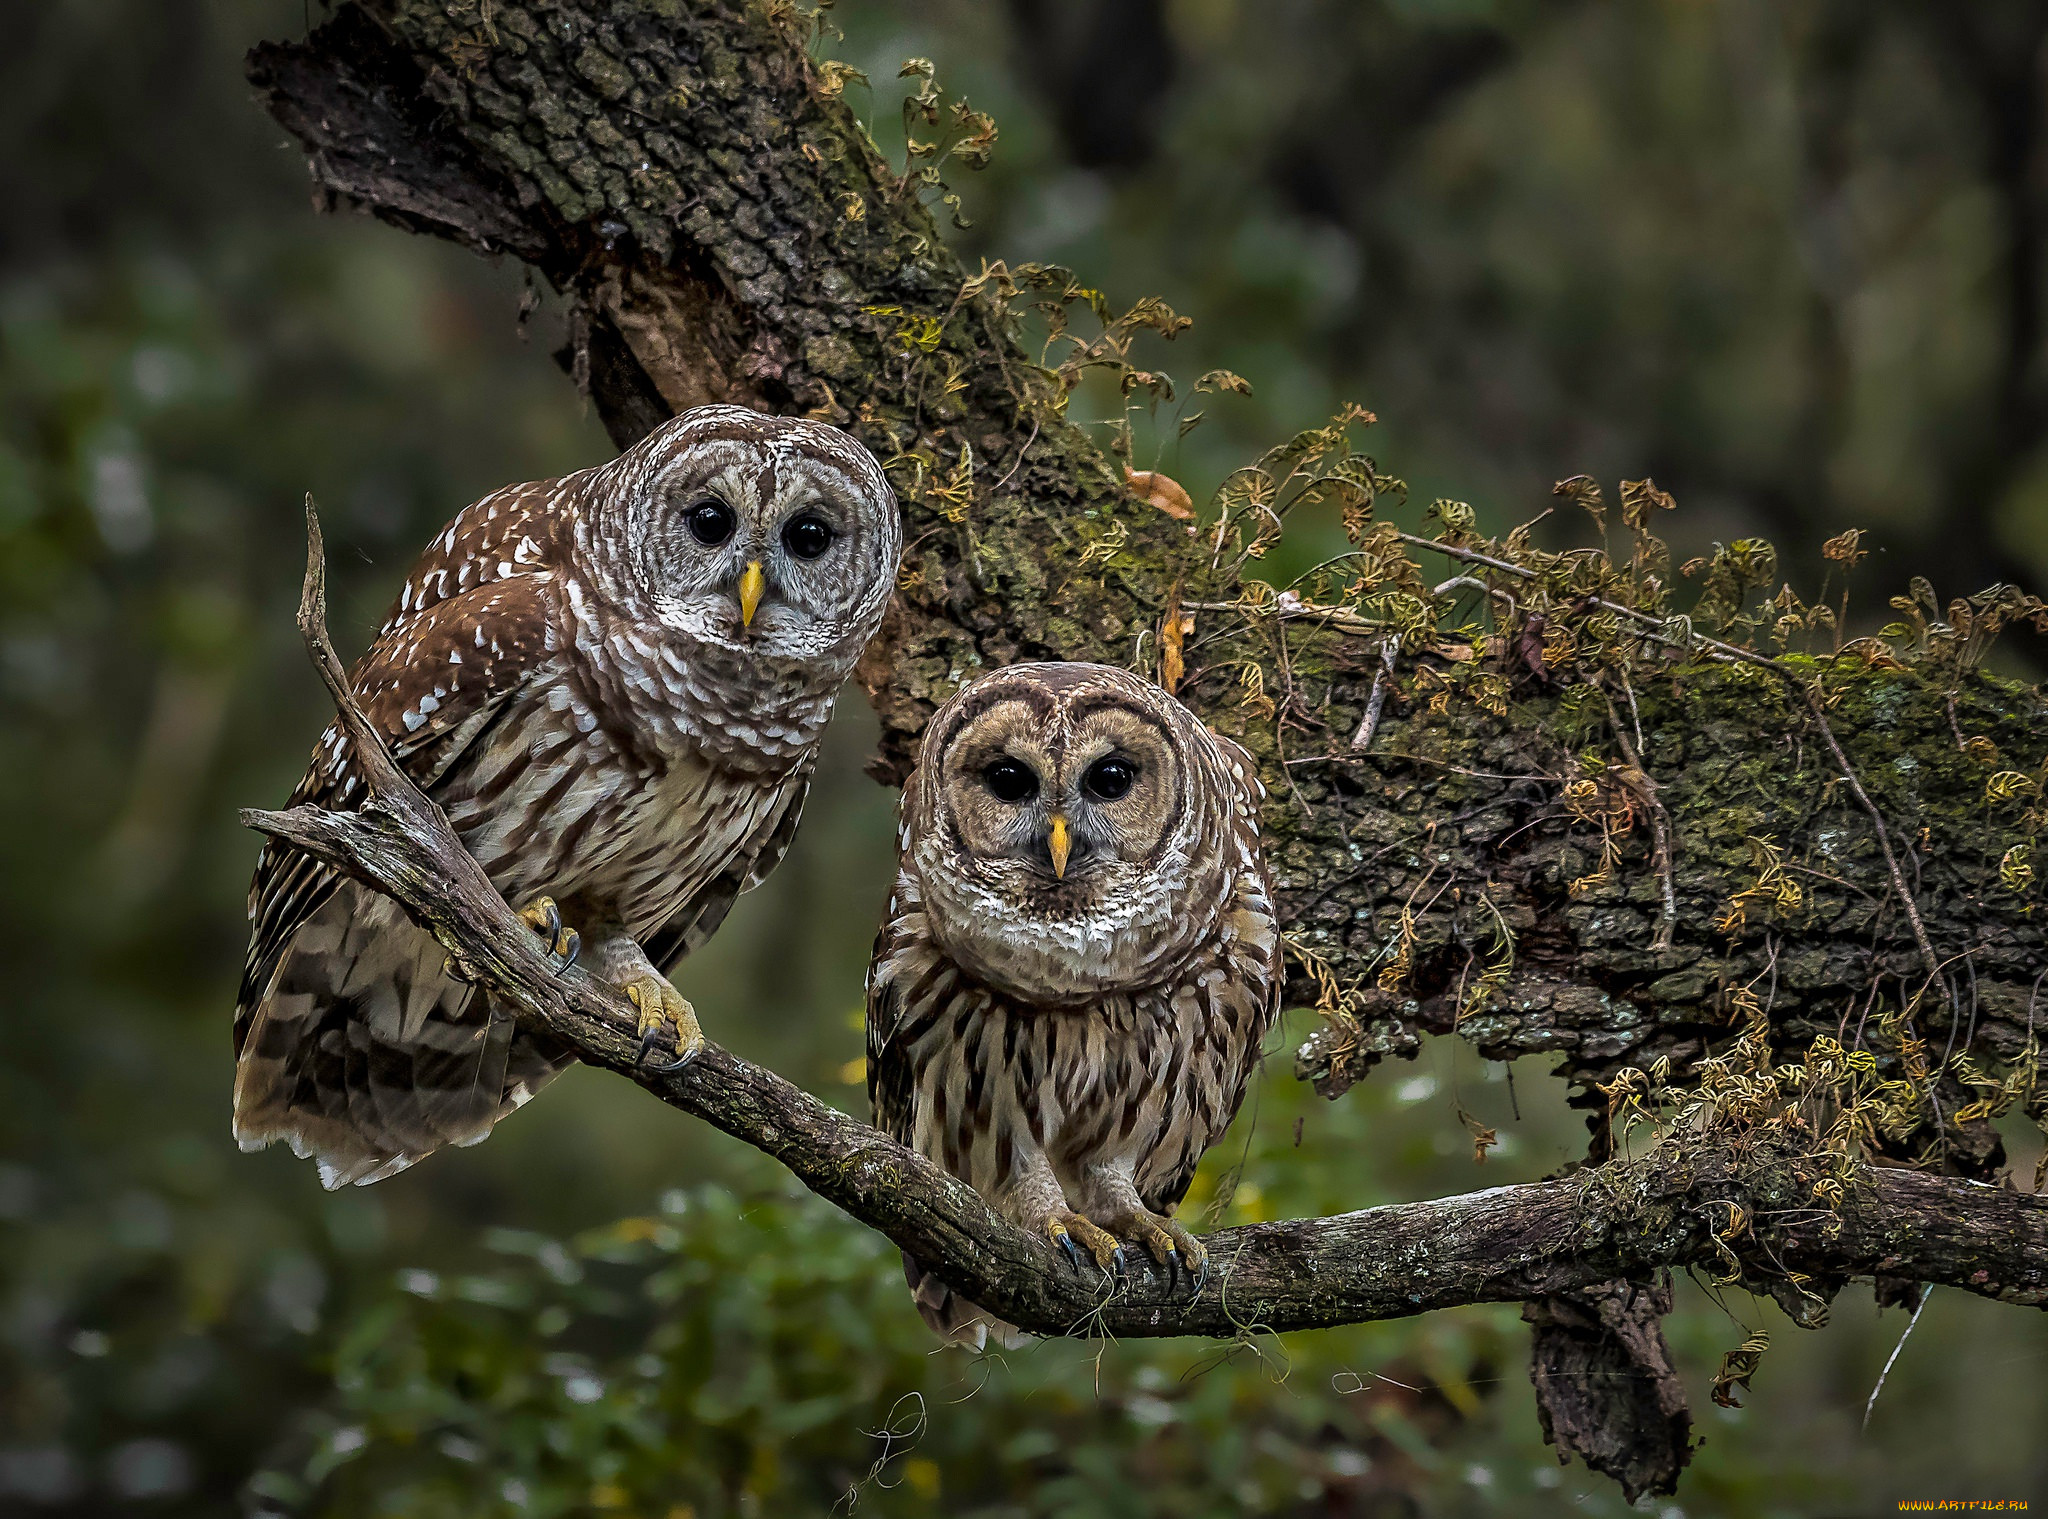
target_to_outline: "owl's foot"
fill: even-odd
[[[628,982],[623,990],[637,1011],[640,1042],[635,1061],[636,1067],[646,1061],[666,1032],[672,1030],[677,1058],[649,1068],[666,1074],[682,1069],[698,1056],[706,1042],[692,1005],[663,977],[650,971]]]
[[[1208,1279],[1209,1268],[1206,1250],[1195,1236],[1173,1219],[1145,1208],[1134,1195],[1120,1199],[1113,1191],[1108,1197],[1096,1196],[1091,1205],[1091,1214],[1115,1235],[1142,1248],[1163,1271],[1170,1291],[1177,1289],[1184,1272],[1192,1295],[1197,1297]]]
[[[1127,1269],[1125,1250],[1117,1238],[1083,1215],[1063,1208],[1048,1215],[1041,1226],[1047,1236],[1062,1249],[1078,1271],[1084,1259],[1091,1259],[1099,1271],[1123,1276]]]
[[[1172,1219],[1142,1211],[1131,1220],[1126,1231],[1140,1243],[1167,1275],[1169,1288],[1175,1285],[1180,1272],[1185,1271],[1189,1283],[1191,1296],[1199,1296],[1209,1274],[1209,1264],[1205,1247],[1183,1226]]]
[[[546,895],[537,898],[518,913],[518,917],[541,937],[547,953],[555,961],[558,973],[574,966],[580,952],[581,942],[578,933],[564,924],[557,903]]]

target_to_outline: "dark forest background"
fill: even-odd
[[[988,1364],[932,1353],[883,1243],[796,1192],[775,1168],[608,1077],[575,1070],[490,1140],[372,1188],[328,1196],[288,1154],[239,1155],[228,1135],[229,1027],[255,843],[234,808],[285,796],[326,713],[293,631],[307,489],[325,510],[344,648],[359,646],[420,543],[485,489],[598,461],[610,447],[552,356],[563,325],[550,299],[522,324],[523,272],[353,218],[314,216],[300,156],[250,99],[243,50],[318,21],[311,0],[12,0],[0,8],[0,1298],[0,1511],[29,1513],[616,1514],[981,1513],[1620,1514],[1619,1493],[1540,1443],[1515,1312],[1484,1309],[1242,1345],[1041,1345]],[[1563,475],[1652,476],[1680,499],[1679,546],[1763,533],[1800,573],[1832,532],[1868,529],[1867,613],[1917,572],[1949,597],[2001,579],[2048,587],[2048,9],[2026,0],[844,0],[828,50],[875,81],[852,91],[886,148],[899,142],[897,64],[922,55],[1002,128],[993,167],[966,182],[965,256],[1068,263],[1120,303],[1155,293],[1197,322],[1162,358],[1184,379],[1227,366],[1254,386],[1145,458],[1204,494],[1230,467],[1355,398],[1380,414],[1371,446],[1415,496],[1469,499],[1497,527],[1538,513]],[[1817,1334],[1708,1281],[1683,1284],[1671,1332],[1707,1443],[1667,1515],[1877,1513],[1914,1497],[2048,1498],[2048,1331],[2037,1316],[1945,1294],[1932,1299],[1862,1434],[1865,1403],[1906,1321],[1852,1288]],[[1327,1105],[1293,1082],[1284,1045],[1190,1205],[1216,1223],[1353,1207],[1541,1176],[1583,1153],[1584,1128],[1537,1065],[1509,1074],[1444,1041]],[[859,984],[889,875],[892,797],[858,773],[871,722],[852,702],[791,858],[681,978],[713,1036],[860,1113]],[[1744,1409],[1715,1409],[1704,1394],[1718,1357],[1761,1327],[1775,1337]],[[1281,569],[1318,552],[1313,531],[1285,547]],[[1478,1166],[1471,1124],[1502,1137]]]

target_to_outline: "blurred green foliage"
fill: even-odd
[[[931,1351],[885,1244],[789,1186],[769,1164],[604,1077],[573,1071],[491,1140],[366,1190],[326,1196],[288,1155],[239,1156],[228,1137],[229,1023],[254,843],[233,808],[283,797],[326,714],[293,632],[305,490],[327,517],[341,641],[361,641],[420,542],[483,490],[604,458],[604,436],[549,357],[561,327],[549,304],[520,332],[521,272],[306,205],[301,161],[247,97],[241,51],[318,17],[291,0],[20,0],[0,8],[0,902],[7,932],[0,1095],[0,1511],[87,1514],[825,1513],[1618,1513],[1619,1497],[1539,1444],[1512,1309],[1227,1346],[1039,1344],[985,1363]],[[918,54],[1001,124],[993,166],[961,181],[967,255],[1067,262],[1119,302],[1158,293],[1198,321],[1157,360],[1185,379],[1224,366],[1254,382],[1188,435],[1143,434],[1142,455],[1196,487],[1355,396],[1383,415],[1371,447],[1419,493],[1471,499],[1493,524],[1534,515],[1563,474],[1657,475],[1704,535],[1777,531],[1791,552],[1859,524],[1952,592],[2004,573],[2048,581],[2039,392],[2040,164],[2040,12],[2017,2],[1523,4],[1504,0],[843,0],[834,52],[883,82]],[[1699,1410],[1708,1442],[1676,1505],[1689,1514],[1835,1513],[1912,1496],[2047,1496],[2048,1337],[2035,1317],[1944,1294],[1930,1305],[1860,1440],[1863,1404],[1903,1321],[1851,1292],[1821,1335],[1779,1331],[1748,1410]],[[1211,1222],[1334,1210],[1542,1175],[1580,1153],[1582,1133],[1540,1071],[1506,1074],[1440,1045],[1326,1106],[1272,1062],[1256,1102],[1201,1175],[1194,1204]],[[888,880],[892,797],[859,776],[866,714],[846,712],[793,855],[683,977],[714,1035],[856,1112],[859,980]],[[1718,1356],[1776,1311],[1684,1288],[1670,1334],[1698,1404]],[[889,145],[896,86],[853,92]],[[1461,1113],[1502,1133],[1482,1170]]]

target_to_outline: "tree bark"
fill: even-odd
[[[1069,379],[1034,358],[999,280],[970,280],[940,237],[919,178],[889,165],[807,51],[806,18],[785,0],[350,0],[308,38],[255,51],[250,71],[270,110],[306,147],[318,201],[527,261],[570,302],[569,369],[621,446],[688,404],[722,399],[846,425],[886,462],[904,503],[910,547],[893,609],[859,676],[883,724],[876,776],[900,782],[928,714],[965,677],[1022,658],[1096,659],[1153,672],[1259,758],[1272,794],[1263,822],[1296,964],[1290,995],[1325,1012],[1297,1067],[1333,1096],[1386,1056],[1413,1056],[1424,1034],[1459,1034],[1492,1058],[1547,1055],[1591,1107],[1625,1069],[1667,1060],[1675,1084],[1753,1023],[1790,1059],[1824,1034],[1915,1094],[1876,1150],[1981,1179],[2003,1158],[1988,1115],[2001,1104],[2048,1117],[2035,1024],[2047,964],[2040,883],[2027,864],[2048,776],[2048,707],[2040,691],[1985,673],[1973,624],[1934,608],[1931,628],[1855,659],[1786,656],[1763,627],[1718,644],[1669,611],[1670,580],[1639,533],[1629,568],[1484,541],[1451,509],[1439,538],[1364,539],[1422,614],[1403,621],[1361,592],[1343,606],[1277,599],[1246,580],[1255,504],[1202,536],[1130,491],[1118,460],[1064,414]],[[1189,1304],[1149,1277],[1098,1291],[915,1155],[718,1049],[669,1078],[633,1071],[626,1015],[582,976],[555,977],[426,804],[390,777],[356,815],[250,814],[252,821],[391,893],[522,1014],[578,1051],[761,1148],[1004,1318],[1048,1333],[1219,1334],[1343,1323],[1465,1303],[1546,1299],[1730,1255],[1764,1277],[1886,1274],[2038,1305],[2048,1300],[2048,1202],[1933,1175],[1859,1166],[1837,1207],[1812,1208],[1812,1150],[1783,1132],[1608,1161],[1607,1113],[1594,1115],[1596,1167],[1560,1181],[1214,1235],[1222,1285]],[[1460,600],[1476,590],[1492,624],[1457,630]],[[1730,1208],[1759,1223],[1730,1247]]]
[[[1616,1281],[1525,1302],[1522,1315],[1532,1326],[1532,1376],[1544,1439],[1619,1482],[1629,1504],[1645,1493],[1672,1493],[1692,1450],[1691,1416],[1660,1325],[1674,1304],[1668,1273],[1655,1283]]]

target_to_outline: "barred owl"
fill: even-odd
[[[702,1045],[695,1015],[664,974],[715,930],[734,899],[771,871],[792,837],[834,697],[883,616],[902,551],[899,508],[874,457],[830,426],[708,405],[676,417],[610,463],[554,480],[505,487],[464,510],[426,550],[350,681],[366,712],[501,890],[565,963],[577,954],[639,1009],[643,1058],[671,1039],[680,1060]],[[275,841],[263,851],[250,893],[252,934],[236,1017],[235,1134],[246,1150],[283,1139],[333,1187],[389,1177],[442,1145],[474,1144],[569,1062],[566,1051],[525,1033],[449,972],[446,952],[389,900]],[[329,725],[291,802],[352,809],[364,799],[352,752],[338,725]]]
[[[1231,1123],[1278,1007],[1281,950],[1256,817],[1263,794],[1249,756],[1152,683],[1110,667],[1073,663],[1010,666],[962,689],[932,720],[903,800],[899,873],[869,975],[867,1028],[869,1092],[879,1126],[971,1185],[1009,1220],[1053,1239],[1076,1265],[1123,1272],[1128,1241],[1198,1292],[1207,1273],[1203,1248],[1173,1216],[1202,1156]],[[905,1259],[920,1312],[943,1337],[979,1342],[995,1322]]]

